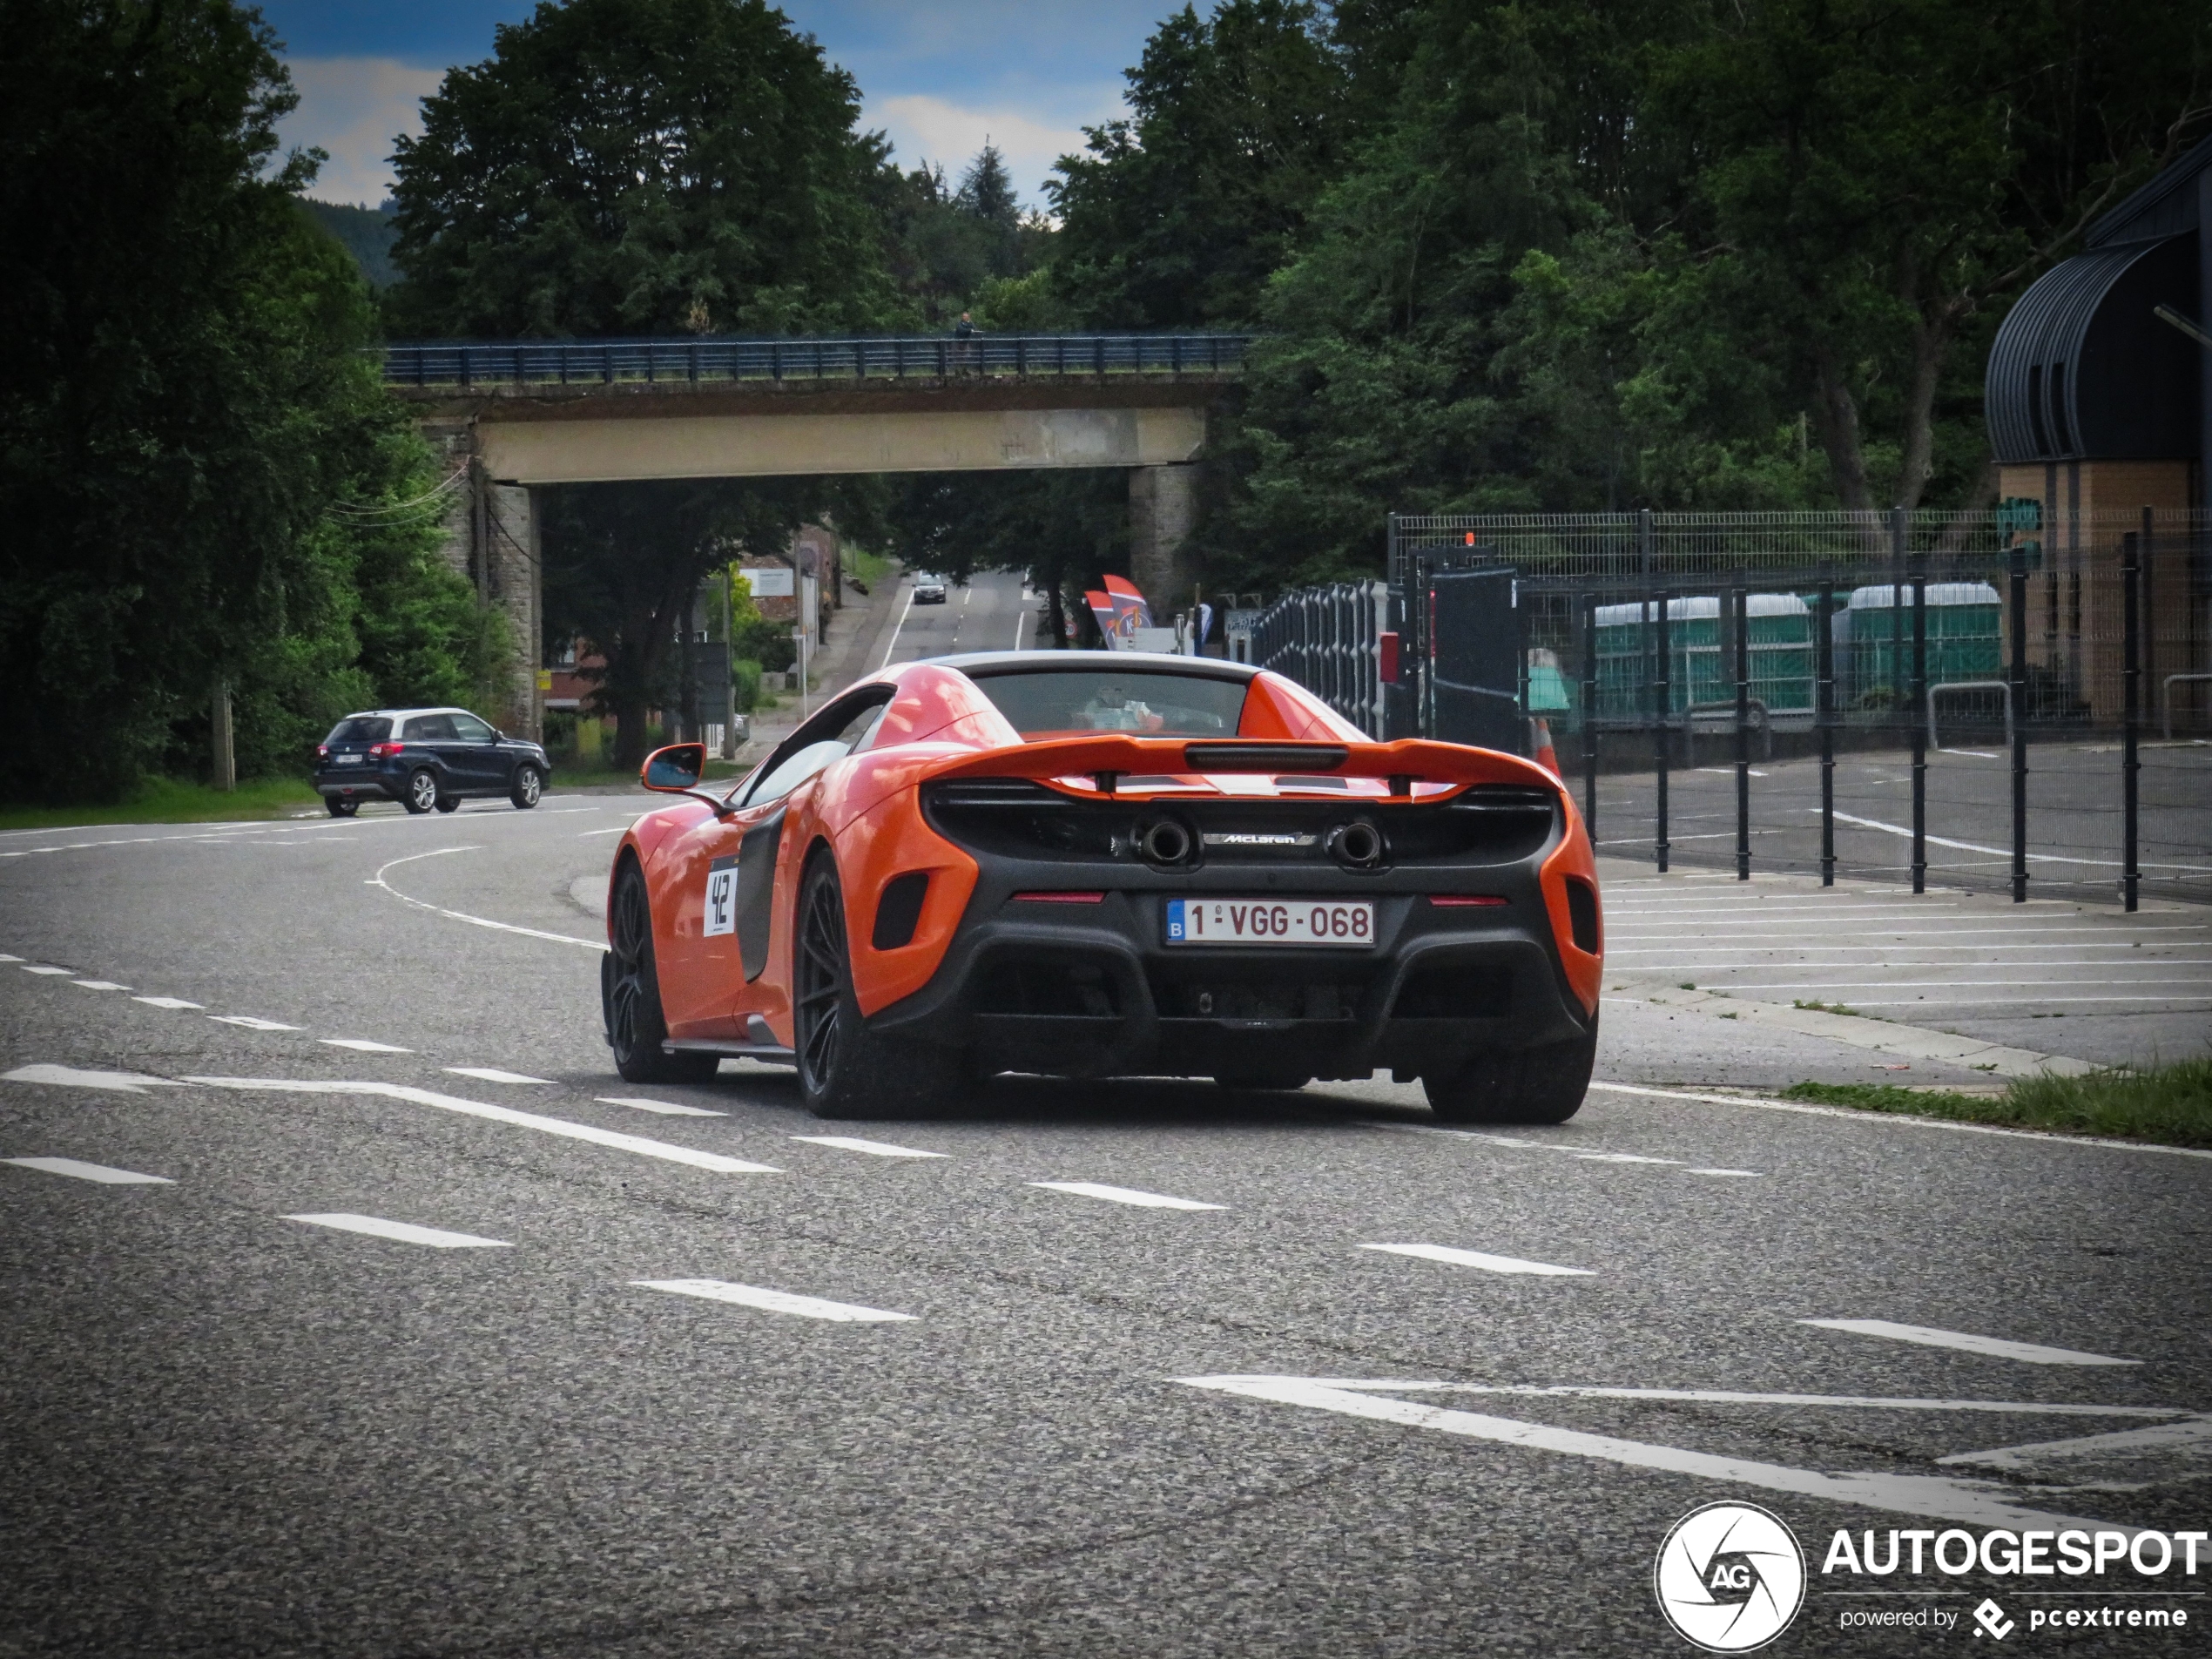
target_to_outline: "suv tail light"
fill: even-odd
[[[317,745],[317,750],[318,759],[327,759],[330,752],[327,745]]]
[[[379,759],[398,755],[403,750],[403,745],[397,742],[380,742],[370,746],[368,752],[371,758]]]

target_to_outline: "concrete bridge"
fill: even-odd
[[[422,429],[466,476],[446,519],[448,555],[508,616],[524,656],[509,718],[515,728],[538,731],[537,676],[542,604],[533,489],[562,483],[851,473],[1117,468],[1129,472],[1134,579],[1169,604],[1190,584],[1182,551],[1195,521],[1196,469],[1210,409],[1240,374],[1249,341],[1244,335],[1094,334],[544,341],[406,343],[386,349],[386,384],[417,407]]]

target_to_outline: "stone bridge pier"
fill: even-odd
[[[538,680],[543,664],[543,589],[540,550],[538,491],[527,485],[493,480],[476,450],[470,422],[424,424],[424,435],[442,458],[446,475],[459,469],[466,473],[441,520],[442,554],[449,567],[472,583],[480,603],[503,617],[510,647],[507,670],[501,683],[489,689],[495,705],[483,711],[509,734],[543,741],[543,697]]]

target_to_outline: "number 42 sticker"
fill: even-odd
[[[735,885],[738,859],[732,855],[714,859],[709,867],[706,880],[703,934],[706,937],[733,934],[735,923]]]

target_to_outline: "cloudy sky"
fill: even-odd
[[[785,0],[783,10],[857,79],[864,97],[864,125],[888,134],[902,165],[941,161],[954,173],[989,138],[1001,150],[1026,201],[1042,206],[1041,185],[1058,155],[1082,148],[1082,130],[1123,113],[1123,68],[1136,62],[1157,23],[1181,5],[1163,0]],[[419,130],[418,99],[435,90],[446,67],[489,57],[496,23],[522,20],[535,8],[530,0],[263,0],[262,10],[282,40],[302,103],[283,131],[289,144],[319,145],[330,153],[314,194],[327,200],[375,204],[389,191],[391,138]]]

